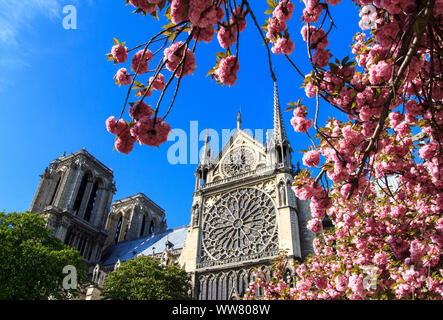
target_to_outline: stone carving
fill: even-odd
[[[271,197],[261,190],[252,187],[239,189],[226,194],[206,213],[202,228],[202,236],[204,252],[202,256],[201,262],[213,260],[221,260],[232,259],[236,257],[255,256],[259,257],[262,252],[270,247],[277,247],[276,231],[277,227],[276,218],[276,207]]]
[[[253,170],[255,167],[256,160],[253,151],[248,148],[243,147],[239,147],[230,151],[224,158],[222,164],[222,171],[224,175],[230,177],[246,172]]]
[[[199,205],[197,202],[192,208],[193,224],[194,227],[197,227],[199,224],[199,218],[200,214]]]

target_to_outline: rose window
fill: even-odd
[[[205,215],[202,227],[202,232],[203,248],[212,260],[221,260],[229,258],[259,253],[269,246],[271,242],[275,241],[274,235],[276,231],[276,212],[274,204],[271,198],[261,190],[253,188],[244,188],[229,193],[223,196]]]
[[[255,163],[255,158],[253,153],[251,150],[244,148],[237,148],[233,150],[224,158],[222,166],[223,173],[227,176],[234,176],[239,174],[245,172],[253,170]]]

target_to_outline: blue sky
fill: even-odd
[[[124,6],[126,0],[40,0],[12,1],[0,0],[0,110],[2,117],[0,126],[2,134],[0,164],[0,210],[21,212],[28,209],[39,182],[39,176],[52,160],[65,152],[69,154],[84,147],[102,162],[114,170],[117,189],[114,200],[142,192],[164,208],[169,228],[189,223],[196,164],[172,165],[167,161],[167,150],[174,142],[168,142],[157,148],[136,145],[132,154],[124,155],[112,150],[114,137],[105,130],[104,121],[111,115],[119,116],[127,88],[115,86],[113,77],[118,68],[106,60],[105,54],[110,52],[114,37],[132,47],[146,41],[159,30],[162,24],[151,17],[131,14],[132,8]],[[266,130],[272,128],[273,85],[268,69],[266,52],[252,21],[248,19],[248,28],[241,34],[239,79],[234,87],[221,87],[205,75],[215,64],[215,53],[221,50],[215,38],[211,44],[200,44],[196,51],[197,67],[193,75],[184,78],[173,109],[167,120],[173,128],[179,128],[190,134],[190,121],[198,121],[199,131],[204,131],[208,126],[221,134],[222,129],[233,129],[236,125],[237,112],[241,106],[243,128]],[[341,59],[350,53],[349,46],[357,29],[358,16],[357,9],[353,3],[346,1],[331,9],[338,28],[331,33],[329,49]],[[284,111],[287,103],[301,98],[311,110],[309,116],[313,116],[314,101],[305,97],[301,78],[283,57],[273,55],[273,62],[277,77],[281,104]],[[296,1],[294,16],[288,29],[297,47],[291,57],[306,74],[310,71],[306,56],[306,46],[300,35],[302,3]],[[293,164],[302,160],[300,150],[309,148],[309,141],[304,135],[295,133],[290,125],[291,113],[285,112],[283,116],[293,151]],[[63,29],[64,5],[74,5],[77,10],[77,30]],[[255,1],[255,11],[261,26],[265,20],[266,1]],[[322,103],[320,125],[330,116],[337,116],[332,108]],[[159,115],[164,113],[169,104],[164,103]],[[157,95],[153,95],[151,101],[156,101]]]

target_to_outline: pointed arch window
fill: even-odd
[[[97,180],[93,185],[87,207],[85,213],[84,219],[87,221],[90,221],[91,216],[93,212],[95,202],[96,202],[97,193],[98,189],[99,183]]]
[[[149,234],[153,234],[155,229],[154,226],[154,221],[151,221],[151,223],[149,227]]]
[[[146,222],[146,217],[147,216],[143,215],[142,224],[140,232],[140,236],[141,238],[144,234]]]
[[[73,209],[75,212],[77,214],[82,202],[82,200],[84,196],[88,182],[89,178],[89,174],[87,173],[85,173],[82,179],[78,190],[77,195],[75,199]]]
[[[54,204],[55,198],[59,188],[62,177],[62,174],[59,174],[57,180],[55,188],[53,194],[49,203],[52,205]]]
[[[117,225],[116,234],[115,232],[114,242],[117,244],[120,234],[122,225],[122,218],[121,216]]]

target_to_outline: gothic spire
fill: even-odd
[[[241,111],[238,111],[237,120],[237,129],[240,130],[241,128],[241,121],[242,123],[241,118]]]
[[[204,145],[201,151],[201,153],[200,164],[205,165],[210,163],[211,159],[211,155],[209,139],[209,130],[207,127],[206,131],[206,135]]]
[[[275,141],[283,142],[287,140],[285,129],[282,118],[280,107],[278,91],[277,84],[278,83],[274,82],[274,116],[273,114],[274,119],[273,136]]]

